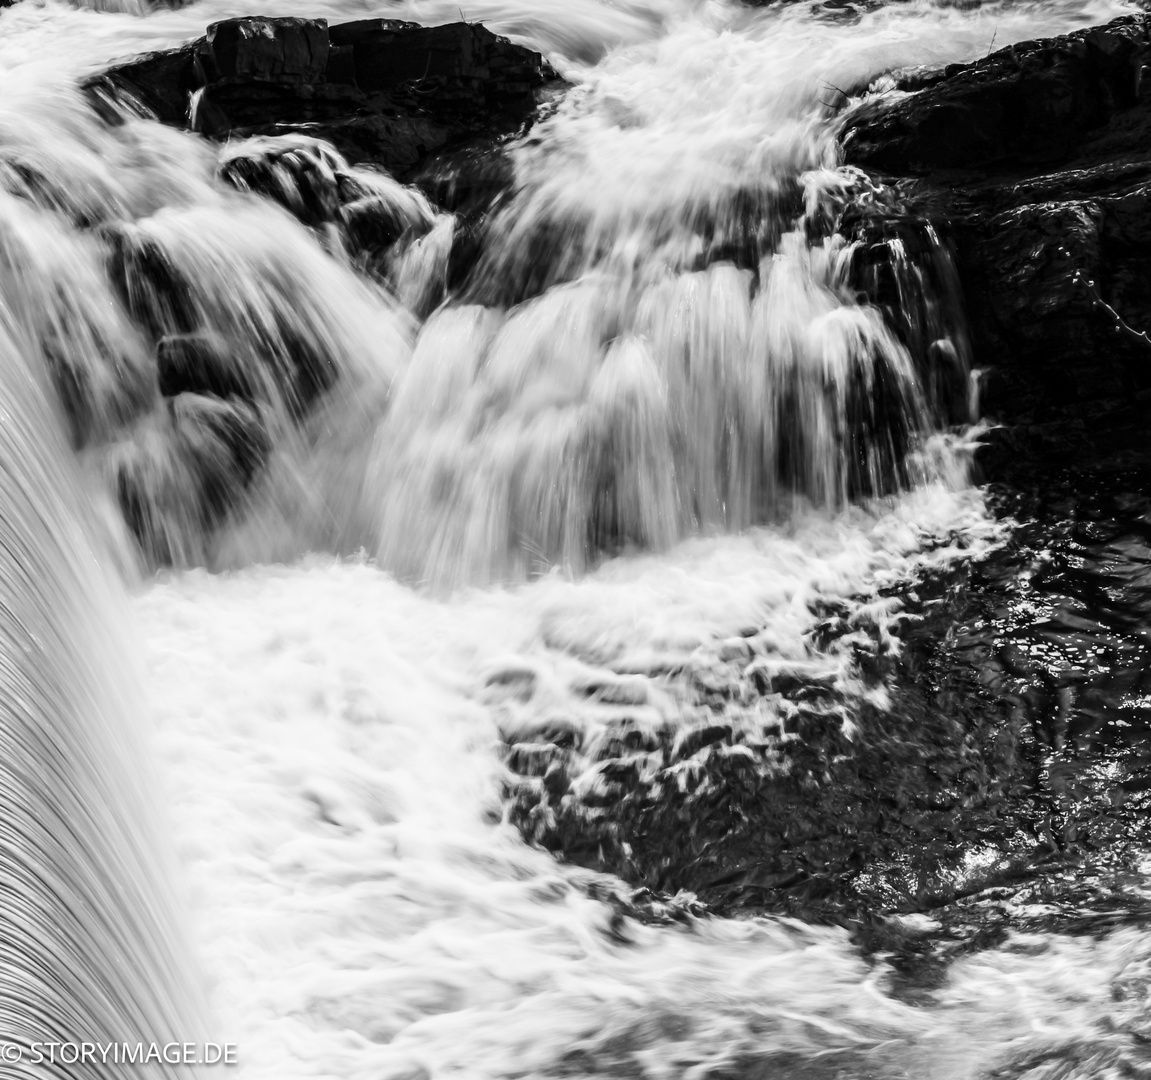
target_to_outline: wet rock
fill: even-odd
[[[204,75],[195,45],[188,45],[176,50],[146,54],[125,65],[120,65],[87,81],[82,87],[105,121],[116,123],[122,119],[118,110],[123,109],[131,113],[150,115],[164,123],[183,127],[189,122],[191,95],[204,84]]]
[[[343,230],[349,252],[368,273],[386,273],[382,257],[398,240],[412,241],[431,228],[431,216],[402,212],[376,189],[353,195],[346,190],[348,166],[368,162],[397,178],[413,180],[439,205],[463,216],[450,255],[445,285],[454,290],[474,280],[475,299],[512,302],[534,294],[553,279],[554,235],[535,237],[508,296],[488,297],[491,279],[480,266],[491,210],[515,179],[504,144],[533,121],[544,89],[559,79],[539,55],[469,22],[427,27],[396,20],[368,19],[329,27],[321,20],[250,18],[215,23],[205,38],[170,53],[152,54],[110,70],[85,84],[94,106],[112,123],[126,112],[149,115],[230,143],[219,176],[233,187],[272,198],[312,228],[335,224]],[[316,148],[326,143],[338,153],[345,172]],[[264,146],[234,147],[246,135],[266,138]],[[291,138],[311,142],[312,149],[287,144]]]
[[[553,763],[561,758],[561,750],[550,743],[516,743],[510,747],[507,762],[509,768],[520,775],[527,777],[544,777]]]
[[[684,732],[674,745],[673,752],[678,758],[685,759],[692,756],[704,747],[731,740],[732,734],[731,726],[727,724],[716,724],[701,728],[693,729]]]
[[[379,18],[328,27],[325,20],[249,17],[214,23],[204,38],[173,52],[152,54],[109,70],[85,85],[102,112],[114,112],[117,104],[148,110],[164,122],[193,128],[215,139],[254,134],[278,134],[302,128],[333,143],[353,162],[372,161],[395,173],[411,172],[432,153],[481,138],[492,140],[519,130],[534,116],[539,89],[557,77],[540,55],[494,34],[481,25],[462,22],[432,27]]]
[[[79,348],[76,341],[51,330],[45,336],[42,345],[45,363],[60,402],[71,443],[77,450],[109,436],[120,425],[128,422],[148,408],[154,398],[155,390],[148,370],[131,344],[88,338]]]
[[[318,139],[297,135],[261,137],[232,144],[221,158],[219,177],[233,188],[272,199],[321,235],[326,244],[338,235],[344,249],[361,268],[387,277],[389,251],[402,239],[406,245],[425,235],[436,223],[436,214],[420,190],[402,185],[380,169],[354,168],[329,145]]]
[[[205,395],[183,394],[170,401],[169,405],[180,448],[197,481],[201,518],[204,528],[212,528],[234,507],[238,505],[252,480],[262,467],[270,450],[270,440],[257,410],[250,404],[234,399],[225,400]]]
[[[244,505],[249,488],[263,468],[272,445],[259,410],[246,401],[185,393],[167,401],[165,407],[140,424],[133,437],[109,448],[106,466],[124,518],[149,565],[194,565],[204,563],[215,532],[227,516]]]
[[[198,330],[199,318],[190,284],[175,266],[160,244],[125,225],[109,229],[105,234],[109,248],[108,266],[110,278],[126,309],[135,321],[157,339],[170,334],[186,334]]]
[[[992,507],[1017,523],[1008,541],[989,556],[895,589],[908,618],[900,631],[901,649],[883,655],[873,679],[890,694],[889,706],[856,711],[854,736],[844,738],[824,680],[805,681],[799,668],[780,673],[774,692],[785,691],[797,718],[797,738],[747,740],[726,711],[695,731],[659,732],[667,752],[638,771],[626,741],[610,732],[593,767],[600,783],[559,786],[564,755],[548,749],[547,770],[556,769],[554,791],[537,781],[509,793],[509,820],[547,849],[665,897],[687,888],[713,913],[778,911],[847,925],[865,950],[894,954],[904,993],[937,983],[951,959],[998,942],[1008,930],[1085,933],[1146,921],[1147,816],[1151,803],[1151,656],[1146,629],[1151,611],[1151,462],[1137,467],[1049,471],[1031,494],[992,493]],[[848,620],[828,611],[821,649],[853,631]],[[686,767],[675,746],[689,751],[695,734],[711,748]],[[751,695],[742,712],[745,721],[759,712]],[[581,772],[576,755],[567,755],[569,776]],[[509,755],[510,766],[528,771],[529,761]]]
[[[287,319],[280,317],[277,322],[276,330],[263,345],[260,357],[270,370],[290,412],[298,419],[302,418],[321,395],[333,387],[339,378],[337,367],[324,342],[310,329],[290,323]]]
[[[1124,17],[1102,27],[1057,38],[1013,45],[971,65],[953,65],[945,77],[911,97],[893,103],[879,102],[864,107],[851,121],[843,142],[851,161],[897,175],[925,175],[942,169],[969,171],[1007,164],[1030,165],[1064,160],[1078,148],[1085,135],[1101,128],[1119,113],[1136,105],[1142,93],[1142,70],[1147,57],[1148,41],[1144,17]]]
[[[398,240],[413,229],[413,222],[393,200],[379,194],[367,196],[347,205],[342,209],[341,218],[349,245],[353,251],[365,252],[375,255],[385,252]]]
[[[322,326],[308,325],[296,318],[289,299],[273,296],[278,302],[258,311],[238,303],[223,312],[190,280],[160,241],[126,224],[107,231],[109,276],[127,312],[148,337],[156,342],[158,371],[166,393],[203,392],[266,400],[279,399],[293,418],[303,419],[317,399],[336,384],[339,374]],[[209,330],[210,326],[240,326],[227,346]]]
[[[489,140],[475,140],[470,144],[453,151],[433,155],[413,178],[413,182],[437,204],[457,216],[446,272],[446,285],[449,290],[460,290],[464,288],[480,260],[487,238],[487,225],[500,202],[514,186],[514,165],[504,146]]]
[[[862,244],[856,282],[899,323],[896,307],[884,299],[891,290],[890,248],[914,244],[927,226],[954,250],[971,338],[971,354],[988,371],[979,382],[984,412],[1013,426],[1011,452],[994,447],[981,460],[991,476],[1027,469],[1047,454],[1070,458],[1140,442],[1151,402],[1151,214],[1151,87],[1143,77],[1151,46],[1148,16],[1125,16],[1099,28],[1007,48],[969,65],[953,65],[899,100],[875,99],[847,117],[843,135],[844,155],[884,185],[869,206],[848,208],[838,227]],[[930,355],[932,340],[907,341],[923,367],[938,370],[948,358]]]
[[[387,40],[393,40],[395,35],[402,32],[421,29],[421,24],[404,20],[380,18],[368,18],[341,24],[330,28],[330,39],[333,46],[341,48],[353,48],[357,46],[369,46],[382,36]]]
[[[204,333],[164,337],[158,344],[156,355],[160,393],[166,397],[175,397],[184,393],[209,395],[222,399],[232,397],[251,400],[257,396],[256,381],[219,338]]]
[[[262,195],[279,203],[305,224],[313,227],[337,220],[343,202],[339,173],[343,161],[318,141],[303,142],[291,138],[259,140],[231,151],[221,162],[218,176],[235,189]]]
[[[452,291],[462,290],[474,276],[481,263],[484,250],[486,216],[466,222],[456,228],[449,254],[446,277],[447,288]]]
[[[207,78],[213,82],[225,80],[278,82],[307,84],[321,81],[324,77],[329,55],[329,36],[326,20],[278,17],[274,18],[246,17],[226,20],[209,25],[204,42],[206,47],[201,54],[205,60],[210,56],[211,68]]]

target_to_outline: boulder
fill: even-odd
[[[170,125],[185,126],[190,120],[190,106],[193,93],[203,85],[203,73],[194,44],[176,50],[146,54],[126,64],[91,78],[83,84],[83,88],[99,114],[109,123],[121,123],[123,111],[148,116]]]
[[[206,395],[182,394],[168,403],[175,434],[174,443],[197,482],[198,508],[204,530],[213,528],[235,507],[241,503],[252,480],[262,468],[271,448],[271,443],[258,411],[249,404],[235,399],[224,400]]]
[[[323,81],[328,62],[329,36],[326,20],[319,19],[246,17],[226,20],[209,25],[201,54],[202,61],[211,58],[210,80],[216,82],[227,80],[309,84]]]
[[[333,144],[353,162],[374,162],[399,175],[411,174],[432,154],[482,138],[497,139],[519,130],[534,117],[539,89],[558,78],[541,56],[476,24],[461,22],[432,27],[386,19],[367,19],[331,27],[322,19],[246,17],[213,23],[204,38],[171,52],[150,54],[107,71],[84,84],[101,113],[113,120],[119,110],[145,111],[166,123],[187,127],[217,139],[258,134],[281,134],[302,129]]]
[[[114,288],[132,319],[154,340],[170,334],[186,334],[199,330],[201,318],[190,283],[158,242],[126,223],[107,228],[104,233],[108,246],[108,272]]]
[[[235,189],[262,195],[281,204],[303,223],[310,226],[326,224],[338,218],[343,198],[340,168],[345,163],[321,143],[314,140],[305,141],[296,136],[277,139],[260,139],[231,148],[220,162],[219,177]]]
[[[343,209],[343,218],[350,245],[354,250],[378,254],[384,252],[400,238],[408,228],[408,221],[396,212],[396,207],[384,197],[379,195],[369,195],[348,205]]]
[[[210,334],[167,335],[157,345],[156,358],[160,394],[169,399],[186,393],[210,396],[223,399],[232,397],[254,401],[260,397],[259,382],[228,349],[226,343]]]
[[[504,146],[489,140],[477,139],[463,146],[434,156],[426,161],[412,181],[441,207],[469,219],[488,210],[498,197],[512,188],[514,181],[514,165]]]
[[[255,351],[259,361],[266,366],[290,413],[298,420],[303,420],[319,397],[331,389],[338,381],[339,371],[326,343],[314,329],[303,326],[279,312],[272,330],[266,338],[256,343]]]
[[[879,97],[846,116],[842,140],[845,160],[868,171],[879,193],[845,210],[837,227],[859,243],[856,282],[882,304],[882,265],[928,226],[953,250],[976,364],[987,370],[981,382],[984,412],[1010,427],[996,435],[982,462],[992,477],[1005,475],[1036,460],[1109,452],[1119,444],[1141,447],[1151,395],[1151,134],[1151,87],[1142,76],[1151,54],[1151,21],[1144,15],[1122,17],[1102,27],[1007,48],[969,65],[956,65],[903,82],[913,92]],[[926,366],[928,343],[907,341]]]
[[[924,175],[943,170],[970,171],[1009,165],[1033,167],[1070,158],[1088,134],[1106,126],[1113,117],[1139,103],[1143,66],[1149,53],[1145,17],[1127,16],[1104,26],[1059,38],[1013,45],[971,65],[949,65],[941,78],[915,94],[890,104],[881,98],[854,115],[843,142],[851,161],[897,175]]]
[[[357,45],[369,44],[382,36],[394,36],[403,32],[422,29],[421,24],[408,21],[382,18],[368,18],[341,24],[330,28],[330,39],[333,46],[339,48],[353,48]]]
[[[321,231],[328,238],[337,234],[345,250],[363,268],[379,268],[396,243],[409,243],[426,234],[437,220],[431,204],[418,189],[402,185],[380,170],[353,167],[330,146],[320,140],[299,135],[259,137],[231,144],[221,158],[219,176],[230,186],[277,201],[304,224]]]
[[[109,446],[104,463],[125,520],[149,565],[194,565],[205,561],[215,532],[225,519],[243,506],[251,486],[263,468],[273,445],[258,409],[243,400],[188,393],[182,393],[165,401],[165,407],[142,422],[132,437]]]

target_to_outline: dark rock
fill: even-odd
[[[510,747],[508,757],[508,767],[519,775],[529,777],[541,777],[545,776],[553,762],[561,759],[561,750],[550,743],[517,743]]]
[[[465,112],[531,99],[531,91],[545,80],[544,64],[540,55],[511,45],[481,25],[461,22],[432,27],[405,25],[381,27],[370,32],[359,32],[348,42],[353,49],[356,83],[365,91],[388,91],[406,83],[414,83],[421,91],[431,92],[438,104]]]
[[[899,175],[920,175],[943,169],[975,170],[989,165],[1041,163],[1064,160],[1087,134],[1105,125],[1116,113],[1137,104],[1141,91],[1142,70],[1149,51],[1144,17],[1127,16],[1101,28],[1078,32],[1061,38],[1018,44],[956,71],[913,96],[892,104],[879,101],[862,109],[850,122],[843,143],[851,161]]]
[[[197,480],[202,523],[205,528],[213,528],[234,507],[238,505],[253,478],[262,467],[271,448],[270,439],[258,412],[251,404],[234,399],[226,400],[204,395],[182,394],[168,402],[180,449]]]
[[[242,341],[236,340],[237,355],[228,357],[222,344],[205,333],[218,319],[205,304],[202,293],[184,276],[161,243],[128,225],[109,231],[109,274],[130,316],[158,346],[161,379],[168,392],[205,391],[248,397],[279,397],[292,416],[303,418],[317,399],[335,384],[339,374],[323,337],[323,328],[308,327],[293,317],[290,301],[258,314],[236,309],[225,317],[247,327]]]
[[[337,232],[347,252],[363,270],[380,272],[386,277],[387,255],[398,241],[411,242],[426,234],[435,223],[435,212],[420,191],[405,187],[378,170],[354,169],[331,146],[319,140],[298,135],[258,138],[230,145],[219,169],[220,178],[235,188],[268,197],[283,206],[304,224],[317,229],[323,227],[327,239]]]
[[[264,81],[284,83],[315,83],[323,80],[328,61],[329,37],[326,20],[244,17],[217,22],[208,27],[205,44],[214,69],[212,80]]]
[[[856,283],[898,324],[901,317],[884,296],[891,291],[885,244],[912,245],[928,226],[953,250],[971,338],[971,355],[988,371],[980,381],[984,412],[1015,427],[1011,453],[1002,454],[1003,436],[982,462],[994,477],[1048,455],[1071,457],[1141,441],[1148,417],[1147,391],[1151,390],[1151,189],[1151,86],[1144,85],[1143,66],[1151,57],[1151,30],[1147,16],[1125,16],[1099,28],[1002,50],[971,65],[952,66],[918,92],[891,102],[878,99],[847,116],[843,139],[845,156],[884,184],[873,199],[844,213],[838,228],[861,244]],[[923,366],[930,367],[931,334],[912,341],[905,324],[898,329]]]
[[[330,28],[330,41],[333,46],[342,47],[354,47],[360,45],[369,44],[381,34],[393,34],[397,32],[422,29],[421,24],[407,21],[379,18],[369,18],[341,24]]]
[[[369,163],[382,166],[394,175],[404,177],[409,175],[430,155],[450,145],[455,137],[452,129],[431,116],[378,113],[367,111],[316,122],[324,137],[330,141],[353,163]]]
[[[349,244],[353,250],[377,254],[385,251],[412,227],[410,220],[393,201],[382,195],[369,195],[345,206],[342,211],[342,218]]]
[[[490,140],[477,140],[455,150],[438,154],[429,159],[411,181],[447,211],[473,218],[488,212],[496,201],[511,188],[514,181],[514,165],[503,146]]]
[[[150,114],[163,123],[180,126],[188,123],[191,94],[205,84],[195,44],[171,51],[146,54],[127,64],[117,66],[85,83],[83,87],[103,117],[116,121],[115,107],[127,107],[129,112]]]
[[[289,410],[298,418],[302,418],[321,395],[333,387],[338,380],[339,372],[325,344],[312,329],[291,322],[281,315],[277,317],[275,330],[265,341],[258,343],[260,358],[271,372]]]
[[[129,224],[108,230],[106,234],[109,245],[109,276],[130,315],[155,339],[171,334],[187,334],[199,329],[200,315],[196,308],[190,284],[173,264],[168,255],[155,240],[134,230]]]
[[[455,231],[448,261],[446,287],[453,292],[464,289],[467,283],[480,264],[484,249],[484,231],[486,219],[481,217],[469,221],[465,220]]]
[[[154,398],[155,388],[145,367],[134,360],[130,349],[122,349],[119,342],[100,340],[98,336],[71,339],[65,334],[49,329],[42,344],[45,362],[61,405],[72,446],[79,449],[107,437],[116,426],[126,423],[145,410]],[[74,314],[77,324],[81,318]]]
[[[315,140],[284,139],[264,141],[235,150],[221,162],[219,177],[233,187],[265,196],[281,204],[306,225],[315,226],[338,220],[343,200],[338,171],[345,163],[327,147]]]
[[[732,737],[732,727],[727,724],[715,724],[704,727],[688,730],[677,740],[674,749],[675,756],[681,759],[685,759],[691,756],[704,747],[721,742],[730,742]]]
[[[108,465],[122,514],[150,565],[192,565],[203,561],[213,533],[228,515],[243,506],[250,485],[263,468],[272,445],[259,410],[245,401],[186,393],[169,400],[165,409],[151,419],[152,437],[125,441],[113,447]]]
[[[209,395],[222,399],[232,397],[253,400],[257,397],[257,382],[229,350],[224,342],[213,336],[204,334],[165,337],[158,343],[156,356],[160,393],[166,397],[174,397],[186,393]]]
[[[398,174],[413,170],[430,154],[480,137],[495,138],[518,131],[535,114],[537,90],[557,77],[540,55],[494,34],[481,25],[464,22],[431,27],[385,19],[368,19],[329,28],[324,20],[240,17],[213,24],[206,37],[176,51],[149,55],[112,69],[85,84],[90,97],[101,112],[113,119],[117,108],[146,109],[166,123],[189,126],[213,138],[257,134],[280,134],[307,126],[308,133],[329,140],[354,162],[373,161]]]
[[[875,201],[849,206],[839,221],[840,229],[863,241],[856,250],[853,265],[855,282],[884,315],[887,323],[919,364],[921,383],[928,388],[927,401],[939,410],[938,423],[957,423],[967,421],[970,409],[967,378],[971,357],[961,284],[956,271],[952,250],[930,218],[889,204],[877,215]]]

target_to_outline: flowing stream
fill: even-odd
[[[0,487],[5,495],[0,700],[0,1042],[52,1037],[236,1042],[244,1078],[747,1077],[1121,1077],[1147,1075],[1151,935],[1133,925],[1089,936],[1023,931],[954,961],[934,987],[901,994],[891,965],[841,928],[771,914],[716,918],[674,887],[648,901],[643,918],[628,882],[547,849],[557,821],[611,818],[606,743],[630,731],[629,774],[684,793],[724,757],[769,784],[788,776],[796,681],[832,695],[818,719],[850,748],[899,696],[865,670],[864,654],[900,655],[908,589],[992,553],[1009,532],[968,477],[979,402],[958,299],[946,273],[900,264],[927,358],[913,356],[852,280],[853,250],[826,225],[869,182],[836,162],[837,113],[893,68],[973,59],[996,47],[1103,21],[1129,8],[1110,0],[966,4],[908,0],[857,13],[800,4],[755,9],[725,0],[415,0],[391,7],[354,0],[284,0],[270,13],[347,20],[381,14],[429,23],[473,19],[543,52],[572,85],[512,151],[516,182],[489,231],[476,287],[441,298],[454,221],[418,193],[297,139],[296,147],[383,197],[423,235],[389,266],[387,284],[359,274],[333,241],[269,202],[223,185],[217,169],[253,145],[220,147],[142,119],[104,125],[76,85],[113,61],[195,38],[216,18],[253,13],[234,0],[199,0],[177,10],[27,1],[0,13]],[[212,398],[159,397],[154,352],[193,331],[221,342],[231,379],[264,387],[258,411]],[[816,646],[827,611],[838,611],[844,632]],[[216,499],[247,468],[242,507]],[[720,747],[697,741],[720,720],[731,735]],[[82,1075],[135,1076],[138,1067],[110,1065]],[[698,690],[731,684],[718,706]],[[287,356],[306,374],[285,384]],[[262,471],[244,462],[259,441]]]

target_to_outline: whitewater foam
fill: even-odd
[[[932,1022],[881,993],[882,975],[861,962],[841,934],[781,921],[704,922],[677,929],[613,926],[611,909],[585,894],[592,876],[527,846],[501,819],[499,743],[565,719],[591,744],[608,710],[582,692],[587,680],[637,680],[659,723],[691,725],[661,676],[634,673],[719,663],[720,645],[749,625],[762,626],[766,648],[787,659],[819,662],[845,686],[853,679],[848,653],[815,658],[803,641],[818,601],[846,600],[865,608],[878,589],[987,548],[998,536],[976,497],[935,486],[892,503],[839,516],[800,515],[787,527],[724,540],[691,542],[667,556],[616,560],[580,582],[551,577],[512,590],[470,590],[443,601],[404,588],[370,565],[322,560],[215,576],[196,571],[159,581],[138,599],[182,859],[187,867],[205,959],[216,979],[215,1002],[250,1076],[343,1076],[585,1074],[630,1064],[648,1076],[690,1074],[750,1057],[870,1049],[923,1034]],[[507,670],[531,671],[536,689],[529,702],[500,692]]]

